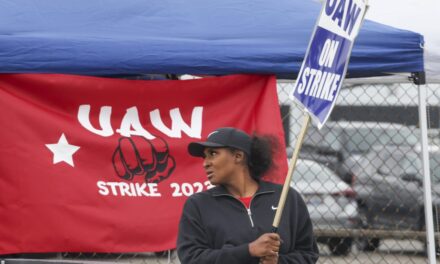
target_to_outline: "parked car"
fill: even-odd
[[[292,179],[291,186],[298,190],[303,197],[305,201],[315,229],[336,230],[353,228],[358,226],[358,220],[357,205],[355,200],[354,193],[350,186],[341,180],[331,169],[320,163],[310,160],[302,159],[298,159]],[[346,255],[350,252],[353,241],[351,237],[317,237],[318,242],[327,244],[334,255]]]
[[[396,144],[401,145],[414,145],[419,141],[417,135],[415,127],[410,127],[395,123],[350,121],[340,121],[338,122],[327,122],[325,126],[319,130],[313,126],[309,127],[300,152],[300,157],[317,161],[324,164],[333,170],[345,182],[351,184],[353,180],[352,166],[357,166],[356,160],[358,156],[369,151],[374,145]]]
[[[425,227],[423,186],[422,164],[419,146],[404,146],[387,145],[374,147],[359,159],[359,168],[355,171],[356,177],[353,187],[357,195],[361,227],[365,228],[389,230],[403,230],[422,231]],[[440,219],[440,179],[440,148],[436,146],[430,146],[430,170],[432,186],[432,194],[435,222],[436,225]],[[376,249],[379,245],[379,238],[369,239],[364,245],[362,249],[369,251]]]

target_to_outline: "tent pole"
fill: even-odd
[[[434,264],[436,263],[435,248],[433,216],[432,196],[431,191],[430,166],[429,161],[428,141],[427,134],[428,136],[427,119],[426,96],[425,75],[423,71],[423,74],[417,73],[413,73],[412,75],[414,83],[418,85],[419,89],[419,112],[420,134],[422,149],[421,153],[422,165],[422,170],[424,178],[423,183],[424,193],[425,223],[427,235],[427,248],[429,263]]]

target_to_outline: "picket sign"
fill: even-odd
[[[368,6],[365,0],[326,0],[321,10],[320,16],[316,25],[305,57],[294,87],[289,97],[294,100],[302,107],[305,114],[303,124],[299,135],[297,139],[293,155],[289,164],[289,167],[274,219],[273,224],[272,231],[277,232],[295,167],[299,152],[309,124],[310,118],[320,129],[327,120],[333,108],[347,70],[347,67],[353,44],[362,24]]]

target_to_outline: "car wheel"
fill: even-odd
[[[341,256],[341,255],[345,256],[349,254],[351,250],[352,242],[352,238],[342,238],[336,237],[338,238],[330,238],[328,242],[328,245],[330,250],[333,255]]]
[[[379,246],[380,242],[379,238],[374,238],[370,239],[366,238],[360,238],[357,244],[359,250],[369,252],[375,251]]]
[[[359,250],[368,252],[375,251],[379,246],[380,241],[379,238],[370,238],[360,237],[357,241],[356,245]],[[359,220],[360,228],[363,229],[368,229],[369,224],[368,221],[368,209],[366,205],[362,202],[359,202],[359,214],[360,222]]]

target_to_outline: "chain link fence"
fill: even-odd
[[[419,122],[418,113],[418,95],[419,87],[408,82],[403,83],[371,81],[358,81],[346,80],[328,123],[320,131],[311,125],[307,131],[291,185],[300,192],[307,204],[314,226],[314,232],[319,243],[320,255],[319,263],[427,263],[425,244],[426,238],[424,213],[423,184]],[[174,250],[154,253],[125,253],[121,254],[75,253],[26,254],[8,256],[0,256],[2,263],[49,262],[78,262],[83,263],[106,262],[154,264],[159,263],[180,263]],[[429,145],[435,231],[438,232],[440,196],[440,83],[421,86],[427,90]],[[304,114],[289,98],[289,94],[293,88],[294,81],[278,81],[278,92],[288,154],[291,155],[302,124]],[[438,247],[438,233],[436,233],[436,246]]]
[[[320,245],[321,257],[319,263],[427,263],[423,184],[418,103],[418,89],[427,89],[428,134],[435,231],[438,232],[440,183],[440,93],[440,84],[433,84],[420,87],[409,82],[395,83],[397,82],[381,83],[375,78],[371,83],[350,80],[346,80],[329,120],[320,131],[311,125],[308,130],[302,146],[292,184],[301,192],[308,206],[314,225],[314,231]],[[284,126],[290,128],[285,140],[288,144],[288,153],[291,153],[302,124],[303,114],[298,107],[290,103],[288,96],[293,87],[293,82],[280,82],[277,87],[282,109]],[[438,233],[437,232],[436,243],[438,248]]]

